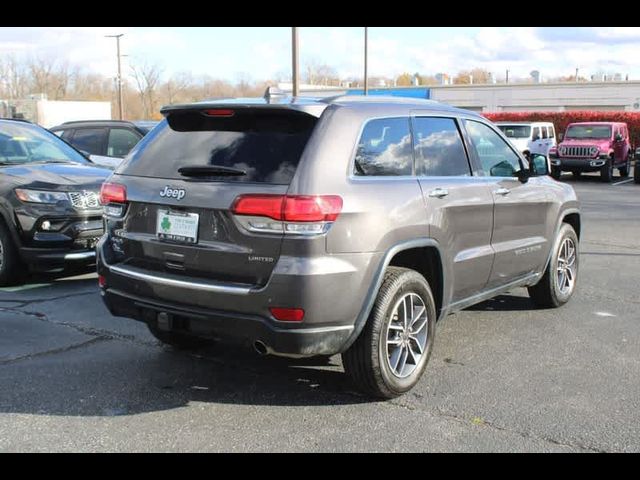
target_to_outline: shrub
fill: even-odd
[[[599,121],[616,122],[623,122],[628,125],[631,143],[640,146],[640,112],[612,111],[590,111],[550,111],[528,112],[507,112],[485,113],[483,115],[492,122],[503,121],[540,121],[551,122],[555,125],[556,133],[564,133],[568,124],[575,122],[595,122]]]

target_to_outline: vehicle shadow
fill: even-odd
[[[536,306],[528,296],[520,296],[507,294],[503,294],[478,304],[469,307],[464,310],[471,311],[516,311],[537,310],[541,310],[542,308]]]
[[[161,346],[141,345],[115,340],[103,340],[84,347],[53,355],[47,355],[0,364],[0,413],[13,413],[64,416],[96,416],[109,417],[161,411],[184,407],[195,401],[215,405],[289,406],[344,405],[368,403],[376,401],[356,393],[342,370],[339,356],[298,360],[273,357],[260,357],[256,353],[221,345],[188,353]]]
[[[28,301],[43,295],[50,296],[54,295],[58,293],[70,294],[88,291],[95,287],[96,291],[98,287],[97,280],[97,275],[95,272],[95,267],[78,267],[59,272],[29,272],[19,284],[0,288],[0,302],[5,301]]]

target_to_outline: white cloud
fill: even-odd
[[[577,66],[583,76],[599,71],[629,73],[632,78],[640,78],[640,68],[635,60],[640,49],[640,28],[626,27],[535,28],[531,27],[506,28],[488,27],[479,29],[455,28],[439,30],[439,35],[428,29],[411,29],[410,35],[397,28],[397,34],[388,29],[373,27],[369,29],[369,71],[371,76],[392,76],[403,72],[429,74],[444,72],[454,74],[459,71],[478,67],[487,69],[500,78],[508,67],[513,77],[525,77],[536,68],[545,77],[573,74]],[[70,63],[108,77],[115,74],[116,67],[115,40],[104,36],[123,32],[122,48],[124,74],[129,72],[128,64],[142,59],[163,64],[165,77],[182,70],[233,80],[239,72],[246,72],[255,80],[273,78],[277,73],[290,71],[290,37],[285,29],[279,29],[277,35],[271,35],[274,30],[252,35],[249,29],[227,29],[228,43],[205,46],[195,43],[184,30],[161,27],[134,28],[130,27],[9,27],[0,29],[0,55],[11,53],[21,56],[35,56],[65,59]],[[310,61],[325,63],[335,68],[342,77],[361,76],[363,71],[363,27],[305,27],[300,29],[301,66]]]

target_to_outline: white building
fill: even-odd
[[[34,95],[27,99],[11,100],[0,100],[0,117],[11,118],[22,118],[38,124],[46,128],[50,128],[67,121],[90,120],[108,120],[112,119],[110,102],[90,101],[51,101],[41,96]]]
[[[438,85],[429,87],[431,99],[458,107],[480,112],[523,111],[603,110],[640,111],[640,81],[623,81],[617,82],[546,83],[469,85]]]

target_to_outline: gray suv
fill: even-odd
[[[573,188],[549,178],[545,156],[533,156],[531,166],[495,126],[477,114],[425,100],[345,96],[319,100],[290,98],[211,102],[163,107],[164,122],[145,137],[102,187],[106,232],[97,247],[99,281],[104,301],[112,314],[143,321],[160,341],[181,348],[191,348],[215,338],[251,344],[259,353],[289,356],[342,355],[345,369],[359,389],[375,397],[390,398],[408,391],[420,380],[432,352],[437,319],[516,287],[527,287],[535,305],[557,308],[570,300],[578,275],[579,207]]]

